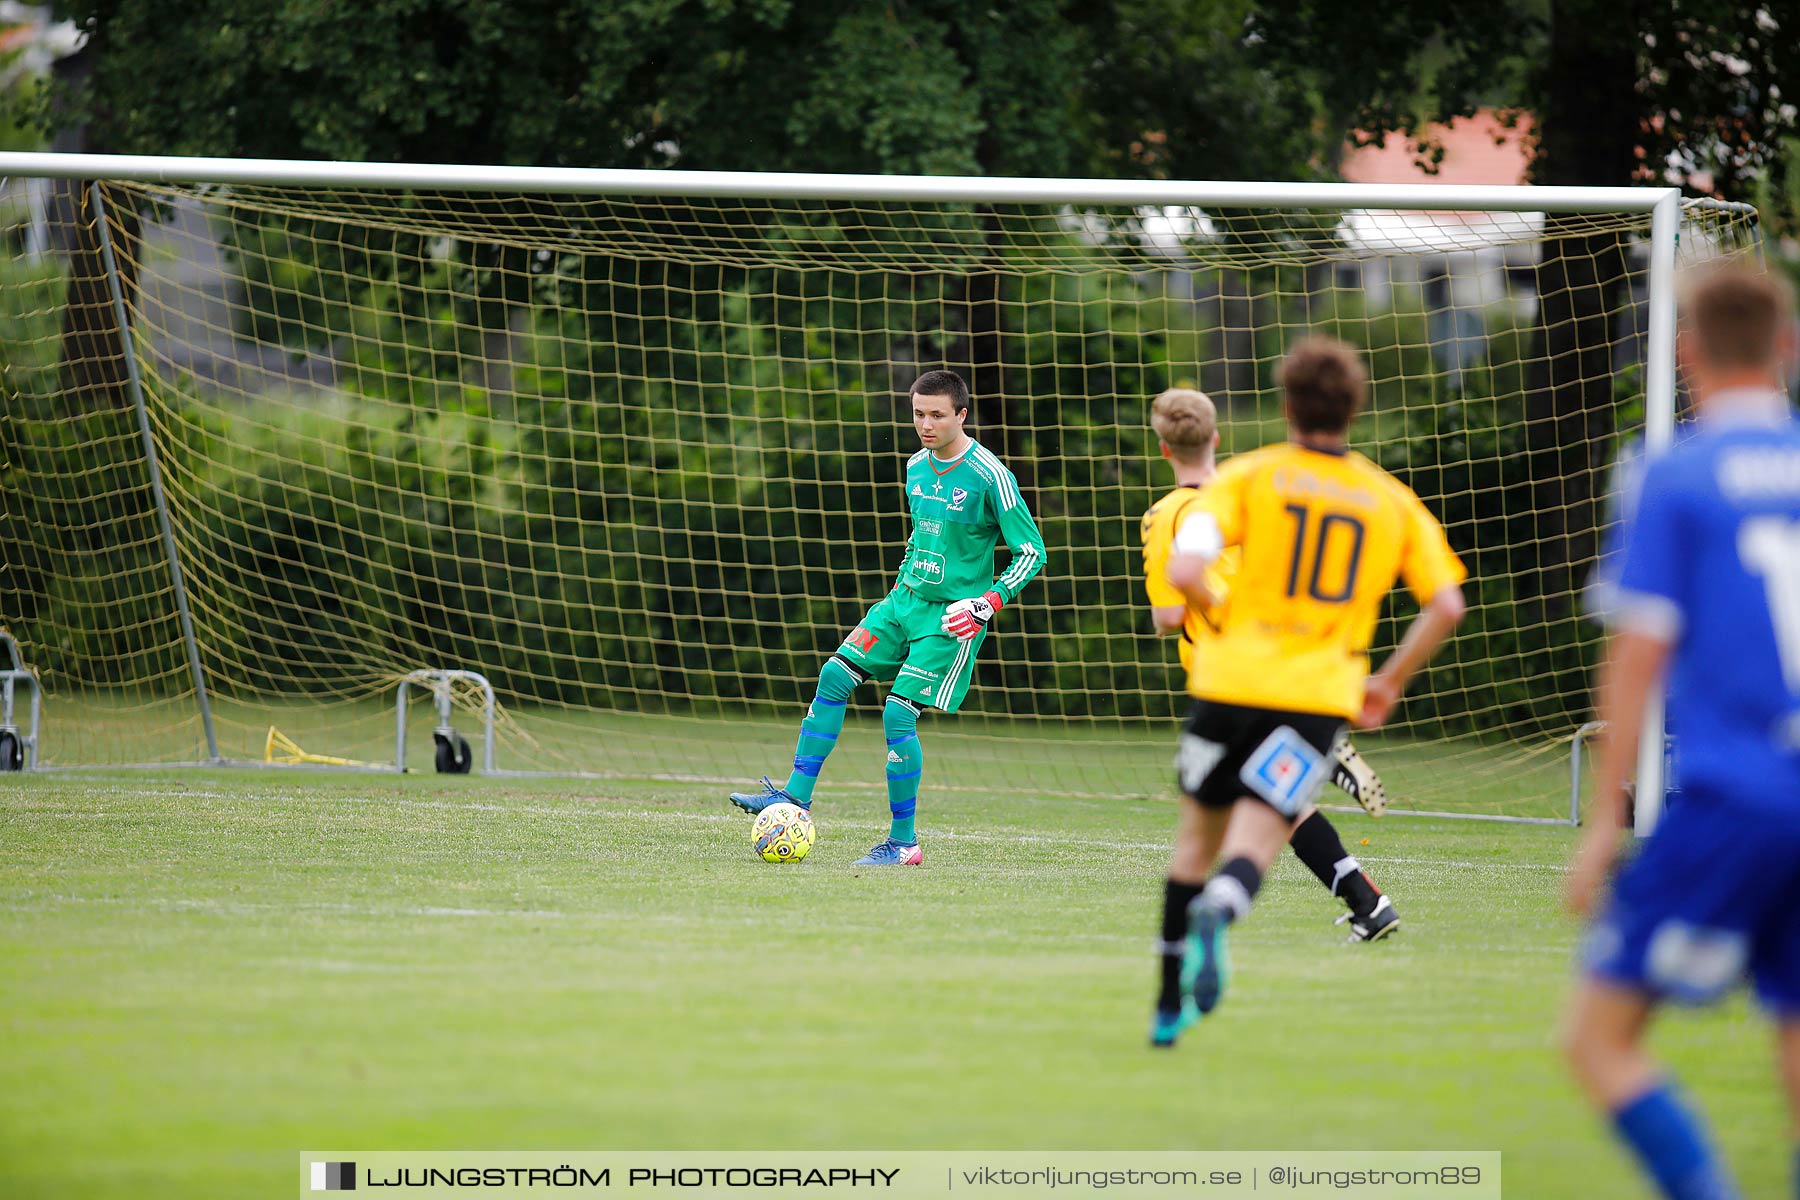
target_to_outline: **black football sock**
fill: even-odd
[[[1160,978],[1157,1006],[1161,1011],[1169,1012],[1181,1007],[1180,970],[1187,929],[1187,907],[1201,891],[1200,886],[1168,879],[1165,883],[1165,894],[1159,946]]]
[[[1238,857],[1227,862],[1217,870],[1193,905],[1203,904],[1222,914],[1227,925],[1248,914],[1263,881],[1263,874],[1248,858]]]
[[[1290,838],[1290,846],[1305,865],[1334,895],[1339,896],[1355,915],[1368,915],[1379,901],[1380,893],[1362,870],[1359,861],[1348,853],[1338,833],[1321,811],[1315,810],[1307,819],[1296,826]]]

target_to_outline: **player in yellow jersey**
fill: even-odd
[[[1369,730],[1383,724],[1408,682],[1463,617],[1463,569],[1436,520],[1408,488],[1347,446],[1347,432],[1366,391],[1365,375],[1357,351],[1338,341],[1311,337],[1291,349],[1279,372],[1290,441],[1234,457],[1220,469],[1181,515],[1163,576],[1169,586],[1210,619],[1215,631],[1190,646],[1188,688],[1195,701],[1182,729],[1176,760],[1179,787],[1194,803],[1183,808],[1173,860],[1184,878],[1197,879],[1219,864],[1186,911],[1183,943],[1176,1009],[1159,1008],[1158,1027],[1168,1045],[1186,1024],[1217,1006],[1227,982],[1226,927],[1248,913],[1267,871],[1331,772],[1332,749],[1350,720]],[[1423,607],[1392,656],[1371,677],[1366,653],[1383,599],[1402,578]],[[1227,588],[1220,588],[1216,570],[1229,549],[1240,556]]]
[[[1181,520],[1196,508],[1203,490],[1216,474],[1217,420],[1213,402],[1200,391],[1178,388],[1165,391],[1153,401],[1151,420],[1162,453],[1173,469],[1176,486],[1157,500],[1144,515],[1141,529],[1146,593],[1158,631],[1180,637],[1179,656],[1185,681],[1196,642],[1214,636],[1223,601],[1241,559],[1238,548],[1227,548],[1207,572],[1207,589],[1215,602],[1199,606],[1168,582],[1165,570]],[[1351,910],[1338,921],[1351,923],[1351,941],[1373,942],[1398,929],[1399,917],[1390,900],[1376,888],[1324,814],[1309,804],[1296,821],[1288,843],[1311,872]],[[1166,882],[1161,926],[1159,992],[1151,1034],[1152,1046],[1170,1046],[1183,1027],[1180,976],[1187,926],[1187,907],[1201,891],[1210,862],[1200,860],[1200,838],[1179,836]],[[1377,817],[1385,810],[1386,796],[1378,777],[1345,737],[1333,746],[1333,781]],[[1183,805],[1183,825],[1198,823],[1198,808]]]
[[[1216,474],[1215,457],[1218,444],[1216,409],[1203,392],[1175,387],[1158,396],[1153,403],[1152,422],[1162,454],[1171,463],[1178,486],[1158,499],[1145,513],[1141,525],[1146,592],[1159,633],[1180,635],[1178,655],[1184,679],[1190,669],[1193,643],[1216,630],[1213,606],[1198,608],[1168,582],[1163,569],[1173,551],[1174,532],[1204,486]],[[1334,746],[1333,782],[1374,817],[1383,816],[1388,802],[1379,777],[1345,737]],[[1222,601],[1241,558],[1236,547],[1227,549],[1208,572],[1208,590]],[[1375,940],[1359,929],[1355,940]]]

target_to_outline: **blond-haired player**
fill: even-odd
[[[1371,729],[1385,721],[1406,684],[1463,616],[1462,567],[1435,518],[1406,486],[1347,446],[1348,429],[1365,396],[1366,378],[1356,350],[1333,339],[1308,338],[1289,351],[1279,372],[1290,440],[1235,457],[1218,470],[1179,519],[1161,579],[1188,604],[1208,614],[1215,629],[1191,646],[1188,689],[1195,700],[1181,733],[1176,762],[1180,788],[1193,802],[1182,806],[1171,877],[1196,880],[1218,865],[1185,910],[1183,949],[1178,982],[1188,1002],[1157,1014],[1170,1042],[1190,1020],[1215,1008],[1227,983],[1225,928],[1247,914],[1269,868],[1331,774],[1333,748],[1350,720]],[[1401,577],[1423,607],[1392,656],[1371,677],[1366,654],[1383,599]],[[1215,590],[1218,567],[1234,549],[1240,557],[1227,589]]]

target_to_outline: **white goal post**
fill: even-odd
[[[0,616],[44,685],[45,763],[252,761],[275,725],[297,725],[321,762],[383,761],[375,716],[409,674],[480,675],[505,759],[537,771],[643,776],[732,720],[756,731],[693,773],[706,779],[784,760],[785,716],[860,608],[880,594],[904,528],[888,484],[907,431],[890,398],[908,372],[946,365],[975,375],[977,429],[1016,463],[1050,541],[1051,568],[1003,620],[974,715],[941,726],[959,753],[1042,772],[1050,792],[1159,791],[1175,680],[1168,647],[1143,627],[1132,572],[1136,514],[1168,485],[1142,436],[1151,395],[1178,382],[1219,388],[1229,449],[1272,434],[1270,372],[1285,340],[1320,325],[1368,348],[1375,399],[1357,444],[1389,465],[1423,473],[1458,510],[1450,534],[1499,580],[1443,669],[1405,709],[1390,750],[1405,810],[1564,821],[1560,801],[1490,802],[1514,770],[1550,775],[1578,730],[1579,589],[1601,509],[1592,481],[1558,501],[1540,463],[1546,431],[1580,430],[1572,457],[1596,478],[1631,435],[1655,453],[1675,429],[1674,286],[1677,257],[1750,252],[1754,210],[1684,201],[1676,188],[1492,187],[766,174],[0,153],[0,240],[8,235],[7,185],[62,180],[60,258],[0,275],[0,342],[24,528],[0,538],[31,570],[0,590]],[[1548,298],[1594,306],[1582,289],[1606,291],[1587,344],[1545,349]],[[1660,715],[1640,755],[1638,824],[1649,828],[1664,788]],[[1591,389],[1576,422],[1527,415],[1573,369]],[[129,430],[95,413],[105,395],[130,408]],[[1557,594],[1526,597],[1525,575],[1559,580]],[[758,607],[773,588],[798,633]],[[952,786],[992,787],[991,776],[948,770]],[[1552,266],[1552,242],[1594,278]],[[1482,788],[1444,782],[1463,768]]]

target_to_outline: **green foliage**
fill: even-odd
[[[1409,710],[1409,719],[1426,719],[1458,732],[1479,732],[1483,724],[1561,733],[1586,719],[1587,689],[1546,686],[1545,679],[1571,671],[1579,680],[1592,665],[1602,632],[1562,598],[1549,606],[1536,597],[1526,549],[1540,536],[1532,494],[1520,471],[1531,430],[1521,418],[1527,391],[1522,364],[1530,334],[1507,327],[1490,338],[1487,360],[1466,372],[1461,393],[1453,395],[1429,365],[1423,318],[1417,314],[1393,314],[1365,325],[1367,333],[1392,333],[1368,343],[1369,357],[1377,374],[1425,384],[1402,394],[1399,412],[1377,414],[1384,437],[1366,450],[1416,491],[1444,525],[1470,576],[1464,590],[1471,611],[1451,648],[1432,663],[1418,688],[1432,711]],[[1393,645],[1417,608],[1408,597],[1392,604],[1376,641]],[[1611,459],[1606,446],[1593,451]],[[1378,399],[1385,407],[1397,397]]]
[[[60,366],[60,321],[67,284],[59,259],[0,256],[0,343],[10,350],[0,362],[0,624],[29,632],[35,666],[47,683],[159,686],[184,663],[168,583],[167,564],[150,499],[142,440],[133,410],[64,394]]]
[[[849,628],[890,583],[906,531],[897,489],[910,438],[886,363],[896,339],[934,348],[961,338],[952,282],[664,264],[614,281],[602,259],[573,258],[533,282],[542,300],[517,346],[510,391],[492,395],[428,361],[434,337],[457,324],[398,303],[371,320],[413,322],[406,337],[372,338],[336,403],[260,406],[236,415],[200,404],[166,427],[187,480],[176,505],[184,553],[226,585],[198,588],[195,607],[207,650],[252,691],[283,695],[327,677],[367,683],[405,665],[477,662],[509,697],[573,705],[665,712],[800,700],[817,666],[821,632]],[[1049,419],[1009,411],[999,397],[977,407],[975,430],[1019,468],[1053,558],[983,665],[971,709],[1058,718],[1168,718],[1182,705],[1167,666],[1172,648],[1142,621],[1135,528],[1143,510],[1168,484],[1144,418],[1144,398],[1190,376],[1216,334],[1149,275],[1002,273],[998,300],[1012,395],[1074,397]],[[1545,693],[1542,675],[1588,659],[1595,631],[1525,595],[1514,551],[1533,536],[1529,491],[1518,488],[1525,333],[1500,328],[1456,395],[1432,362],[1424,316],[1415,310],[1364,312],[1356,294],[1294,290],[1278,329],[1299,314],[1364,347],[1380,387],[1359,441],[1441,513],[1473,573],[1471,625],[1423,690],[1433,698],[1410,716],[1447,733],[1490,727],[1566,729],[1578,699]],[[194,381],[151,379],[158,402],[185,411]],[[1381,633],[1389,645],[1411,607],[1402,601]],[[75,603],[58,610],[76,628],[97,615]],[[1236,413],[1244,430],[1267,429],[1252,406]]]
[[[200,618],[210,649],[228,655],[254,691],[288,691],[321,664],[358,664],[375,671],[416,657],[404,648],[436,638],[448,645],[467,634],[466,621],[482,607],[463,593],[478,585],[486,561],[483,515],[496,462],[487,421],[452,411],[426,420],[401,422],[323,411],[308,413],[279,430],[233,421],[186,449],[202,457],[206,472],[182,508],[198,518],[181,522],[188,551],[217,575],[257,579],[255,591],[211,587]]]
[[[967,279],[634,263],[571,254],[528,273],[436,256],[377,232],[322,241],[339,257],[314,282],[265,243],[246,256],[291,306],[261,306],[275,333],[349,349],[338,400],[215,409],[188,379],[150,379],[184,484],[176,501],[184,553],[219,580],[256,579],[256,588],[198,587],[195,601],[206,650],[255,691],[282,694],[329,675],[365,683],[403,666],[477,661],[509,696],[575,705],[670,711],[799,699],[817,666],[819,630],[847,629],[890,583],[906,529],[896,493],[909,438],[888,363],[909,350],[921,361],[955,361],[968,345]],[[1140,513],[1167,484],[1144,418],[1144,400],[1217,359],[1219,331],[1154,273],[1010,271],[1004,247],[992,259],[1005,391],[979,404],[974,429],[1020,471],[1054,560],[983,664],[971,708],[1016,713],[1023,695],[1041,717],[1162,718],[1176,712],[1165,643],[1141,620],[1135,540]],[[1531,488],[1521,480],[1529,330],[1498,327],[1457,392],[1434,365],[1425,317],[1407,296],[1380,312],[1295,266],[1261,266],[1230,285],[1267,306],[1228,427],[1239,450],[1279,433],[1266,419],[1285,329],[1316,327],[1364,347],[1378,387],[1358,442],[1438,511],[1471,569],[1472,618],[1410,715],[1441,731],[1569,727],[1581,690],[1542,682],[1590,662],[1596,630],[1530,593],[1528,546],[1537,535]],[[467,367],[483,361],[471,333],[508,277],[528,289],[505,391],[489,392]],[[74,647],[93,647],[112,610],[76,602],[107,587],[78,572],[60,583],[39,576],[9,603],[16,621],[53,599]],[[11,474],[16,497],[110,420],[121,473],[137,469],[132,429],[116,412],[64,429]],[[164,606],[153,539],[137,536],[89,565],[96,577],[135,569]],[[56,296],[6,289],[42,324]],[[93,503],[139,505],[141,494],[122,478]],[[775,238],[856,237],[853,227],[776,230]],[[106,646],[111,657],[169,653],[161,631],[141,647]],[[1411,605],[1399,601],[1377,641],[1391,645]],[[359,304],[344,292],[342,263],[366,276]],[[31,388],[51,396],[55,371],[43,362]],[[19,339],[46,351],[55,341],[42,329]],[[1019,397],[1063,398],[1059,408],[1021,406]],[[271,231],[239,226],[240,246]],[[1062,253],[1101,258],[1071,239]]]
[[[8,24],[0,27],[10,36],[0,43],[0,152],[35,152],[47,149],[49,140],[40,123],[32,117],[45,106],[47,82],[28,58],[34,51],[33,43],[41,31],[35,24],[11,25],[19,16],[5,18]],[[28,8],[22,18],[31,23],[34,16]],[[26,36],[24,41],[19,40],[20,33]]]
[[[369,160],[595,166],[845,170],[1072,174],[1085,148],[1069,131],[1085,118],[1079,101],[1090,56],[1082,6],[1063,0],[1027,0],[1002,6],[943,0],[897,5],[824,6],[768,0],[370,0],[349,17],[335,8],[228,0],[171,3],[71,0],[62,9],[93,31],[93,78],[68,112],[91,120],[96,142],[118,151]]]
[[[1428,166],[1441,156],[1425,126],[1487,106],[1534,113],[1546,160],[1540,182],[1626,184],[1642,162],[1689,162],[1693,186],[1732,198],[1788,188],[1800,118],[1782,86],[1783,71],[1800,58],[1800,21],[1779,7],[1706,0],[1620,9],[1601,0],[1394,0],[1372,21],[1361,7],[1322,0],[1012,0],[941,0],[833,6],[778,0],[369,0],[350,18],[332,6],[229,0],[63,0],[56,8],[90,32],[86,81],[1,102],[10,119],[61,129],[85,123],[94,148],[130,152],[353,160],[715,169],[1272,179],[1334,177],[1346,140],[1406,136]],[[1589,155],[1550,150],[1587,125],[1605,144]],[[1582,74],[1584,57],[1609,66]]]
[[[1516,106],[1530,103],[1530,72],[1552,30],[1541,3],[1531,0],[1476,0],[1449,6],[1430,0],[1399,0],[1384,6],[1379,20],[1371,20],[1366,8],[1320,0],[1256,0],[1245,18],[1258,65],[1282,95],[1300,103],[1310,123],[1324,127],[1327,167],[1334,171],[1346,139],[1377,142],[1390,133],[1412,140],[1423,163],[1433,163],[1442,153],[1426,139],[1426,124],[1469,114],[1484,106]]]
[[[0,360],[0,386],[9,402],[3,411],[16,412],[20,403],[45,399],[55,393],[54,367],[59,350],[59,317],[66,288],[62,266],[53,258],[27,259],[22,240],[17,243],[0,242],[0,343],[9,350]],[[11,213],[0,211],[0,229],[10,229]]]
[[[17,83],[7,92],[0,92],[0,152],[25,151],[30,153],[47,149],[47,140],[40,126],[33,118],[33,114],[42,107],[43,85],[34,81]],[[6,63],[0,58],[0,70]]]
[[[1794,169],[1793,164],[1800,162],[1800,135],[1783,139],[1776,159],[1788,169],[1781,172],[1771,172],[1758,180],[1750,196],[1758,211],[1766,252],[1766,259],[1773,268],[1784,270],[1796,283],[1800,283],[1800,169]]]
[[[183,521],[198,557],[259,581],[268,603],[218,604],[205,621],[238,661],[254,664],[253,687],[278,690],[320,663],[365,665],[372,674],[396,663],[475,660],[510,695],[586,705],[630,704],[742,697],[749,680],[811,673],[811,625],[853,622],[857,597],[802,598],[808,574],[843,569],[846,552],[876,580],[896,562],[894,508],[875,499],[883,480],[859,481],[853,468],[892,457],[891,409],[869,420],[862,383],[781,353],[780,335],[752,322],[750,293],[720,272],[687,311],[628,314],[630,343],[594,343],[549,325],[532,340],[508,422],[490,420],[485,401],[373,404],[359,399],[279,427],[235,420],[187,455],[210,465]],[[767,510],[823,513],[819,537],[773,539],[753,524]],[[839,410],[831,422],[783,421],[794,393],[833,395]],[[703,349],[702,340],[723,321],[734,331],[725,345]],[[841,335],[813,329],[787,331],[786,338],[825,339]],[[649,354],[673,375],[647,380]],[[698,596],[702,620],[675,621]],[[884,383],[875,404],[892,405]]]

